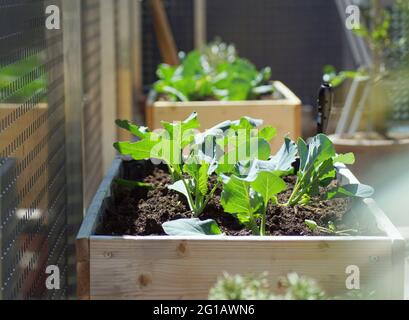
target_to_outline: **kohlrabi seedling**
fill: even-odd
[[[129,131],[140,140],[135,142],[117,142],[114,146],[122,155],[130,155],[133,159],[138,160],[149,158],[155,158],[164,161],[168,167],[174,183],[168,187],[185,195],[192,213],[197,217],[202,213],[220,183],[220,178],[210,190],[208,180],[216,171],[225,172],[238,161],[248,158],[256,158],[267,159],[270,153],[270,147],[268,141],[275,136],[275,129],[268,127],[261,130],[259,135],[253,131],[262,121],[245,117],[235,121],[226,121],[202,133],[197,132],[200,125],[195,112],[184,121],[172,123],[162,122],[163,128],[160,132],[151,132],[147,127],[140,127],[129,122],[118,120],[117,125]],[[226,154],[231,155],[234,151],[236,157],[225,157]],[[229,149],[228,153],[224,151]]]
[[[240,222],[248,226],[252,233],[258,235],[266,235],[266,213],[269,203],[278,204],[276,195],[286,190],[287,186],[280,176],[291,171],[291,164],[296,160],[296,146],[290,139],[286,138],[283,146],[277,154],[268,160],[256,160],[244,162],[240,162],[235,165],[231,175],[222,174],[224,184],[221,199],[221,203],[225,211],[236,216]]]
[[[320,187],[328,187],[336,177],[337,172],[334,163],[353,164],[355,160],[354,155],[351,153],[341,155],[337,155],[330,139],[325,134],[319,134],[312,139],[308,145],[300,137],[297,142],[300,163],[297,175],[297,180],[292,193],[286,205],[304,204],[309,203],[312,197],[320,195]],[[348,184],[341,186],[336,186],[328,190],[325,194],[321,194],[321,199],[326,200],[342,197],[370,197],[373,193],[373,188],[369,186],[361,184]]]

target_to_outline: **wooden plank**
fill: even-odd
[[[98,223],[102,217],[102,212],[104,201],[110,194],[111,190],[111,185],[114,178],[118,176],[122,160],[120,159],[115,159],[110,169],[101,184],[93,199],[81,226],[76,239],[77,279],[77,298],[86,300],[90,299],[90,259],[89,242],[90,236],[94,233]]]
[[[102,113],[102,140],[104,144],[103,149],[103,171],[104,173],[108,171],[116,152],[112,145],[117,139],[117,132],[115,124],[115,120],[117,119],[117,108],[116,104],[117,100],[116,79],[115,33],[114,0],[106,0],[100,2],[100,12],[101,47],[101,86],[103,89],[101,93]]]
[[[257,273],[269,271],[270,277],[274,279],[287,273],[293,271],[315,278],[330,295],[345,291],[346,266],[355,265],[360,268],[361,278],[361,288],[369,286],[388,299],[401,299],[403,295],[403,270],[404,242],[398,231],[371,198],[363,201],[375,218],[380,228],[385,231],[385,236],[306,237],[298,236],[266,237],[168,237],[154,236],[140,237],[126,236],[120,237],[94,236],[95,227],[101,218],[104,199],[109,195],[111,183],[120,170],[121,160],[117,158],[94,199],[77,239],[79,280],[89,291],[84,290],[78,293],[83,297],[94,299],[201,299],[206,298],[209,289],[224,270],[233,273]],[[354,183],[358,181],[345,166],[340,166],[339,170],[345,182]]]
[[[151,128],[157,128],[161,127],[160,121],[162,120],[170,122],[182,120],[189,116],[194,111],[198,112],[201,125],[201,130],[207,129],[222,121],[239,119],[240,117],[247,116],[264,120],[264,125],[270,125],[276,128],[278,134],[276,139],[271,142],[272,152],[275,153],[281,147],[284,136],[290,134],[291,138],[296,139],[301,136],[301,101],[287,88],[281,82],[275,81],[274,85],[284,98],[276,100],[238,101],[197,101],[181,102],[151,101],[156,97],[151,93],[147,109],[147,125]]]
[[[367,287],[373,288],[385,298],[392,297],[392,290],[390,286],[392,274],[392,253],[391,240],[386,238],[349,239],[325,237],[307,239],[299,237],[218,237],[214,239],[158,237],[125,237],[121,238],[99,237],[91,237],[90,243],[91,299],[206,299],[209,289],[224,271],[234,274],[242,274],[268,272],[272,280],[291,272],[295,272],[315,278],[329,294],[339,294],[346,291],[345,282],[348,275],[344,272],[348,265],[357,265],[360,270],[361,288]]]
[[[164,63],[171,65],[175,65],[179,64],[179,60],[176,46],[173,35],[166,13],[165,9],[161,0],[150,0],[150,4],[152,13],[155,32],[157,41],[162,59]]]

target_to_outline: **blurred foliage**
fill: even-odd
[[[270,300],[274,298],[270,285],[267,278],[267,274],[257,275],[249,275],[245,276],[239,275],[230,275],[225,273],[216,283],[211,289],[209,293],[209,300]]]
[[[273,91],[273,86],[268,82],[271,78],[271,69],[267,67],[259,71],[256,68],[252,63],[245,59],[238,56],[235,47],[227,44],[219,40],[209,44],[206,48],[201,51],[194,50],[186,55],[181,55],[181,65],[173,66],[165,64],[160,64],[157,69],[157,75],[159,79],[154,85],[154,88],[157,93],[164,94],[172,101],[193,101],[210,99],[236,101],[243,100],[253,100],[264,94],[271,94]]]
[[[270,287],[266,272],[258,276],[253,275],[245,276],[224,274],[210,291],[209,296],[209,300],[320,300],[325,299],[325,293],[319,287],[313,279],[301,276],[295,273],[290,273],[279,281],[279,288],[275,291]]]
[[[376,295],[375,291],[363,288],[358,290],[348,290],[343,294],[329,297],[319,286],[315,280],[308,277],[298,275],[297,273],[290,273],[286,276],[280,279],[276,288],[272,288],[268,280],[268,273],[264,273],[260,275],[249,275],[245,276],[239,275],[230,275],[224,272],[224,275],[218,279],[215,285],[210,290],[208,300],[368,300],[375,299]]]
[[[32,56],[21,60],[13,64],[0,69],[0,88],[5,88],[13,83],[17,83],[22,77],[27,76],[31,81],[25,85],[4,101],[0,101],[3,103],[21,103],[25,102],[33,96],[47,88],[47,81],[46,74],[41,72],[40,68],[41,68],[43,64],[39,56],[34,55]],[[45,101],[47,97],[42,97],[41,102]],[[32,81],[31,78],[35,78]]]
[[[345,80],[368,75],[371,88],[369,101],[367,101],[367,106],[370,110],[368,129],[376,131],[386,137],[391,125],[390,120],[409,120],[409,76],[409,0],[396,0],[391,8],[383,8],[379,0],[370,1],[361,1],[359,5],[362,16],[360,28],[353,30],[354,34],[363,38],[372,52],[373,62],[370,67],[344,71],[337,72],[333,66],[328,65],[323,68],[323,79],[336,87],[341,85]]]

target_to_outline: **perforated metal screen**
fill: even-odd
[[[120,111],[126,109],[125,117],[131,119],[133,108],[133,80],[139,77],[132,73],[133,61],[129,48],[137,48],[137,44],[131,36],[131,27],[136,25],[136,11],[139,7],[130,0],[0,0],[0,299],[60,299],[75,296],[75,237],[85,212],[115,154],[111,143],[117,140],[114,121]],[[60,9],[60,29],[50,29],[46,27],[47,9],[51,5]],[[54,290],[46,289],[47,266],[59,266],[59,288]]]
[[[61,298],[66,296],[66,251],[67,247],[65,150],[64,80],[62,31],[58,30],[48,31],[44,26],[46,1],[20,0],[1,0],[0,5],[0,175],[1,263],[1,299],[53,298]],[[47,291],[45,287],[45,268],[49,265],[58,265],[60,269],[61,291]],[[55,0],[52,4],[61,5],[61,1]]]

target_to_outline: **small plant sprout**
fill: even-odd
[[[225,211],[236,216],[240,222],[248,226],[254,235],[266,236],[266,212],[268,204],[271,200],[272,204],[277,204],[277,200],[276,195],[286,189],[286,184],[280,177],[270,172],[264,171],[258,173],[257,177],[253,180],[245,178],[241,178],[234,175],[225,178],[223,191],[221,197],[221,203]],[[260,225],[257,224],[258,219],[260,219]]]
[[[312,231],[318,231],[329,234],[344,236],[348,236],[354,233],[355,233],[359,232],[355,229],[353,229],[337,230],[337,229],[333,222],[329,221],[328,223],[328,227],[323,227],[318,225],[315,221],[306,219],[304,222],[308,228]]]

